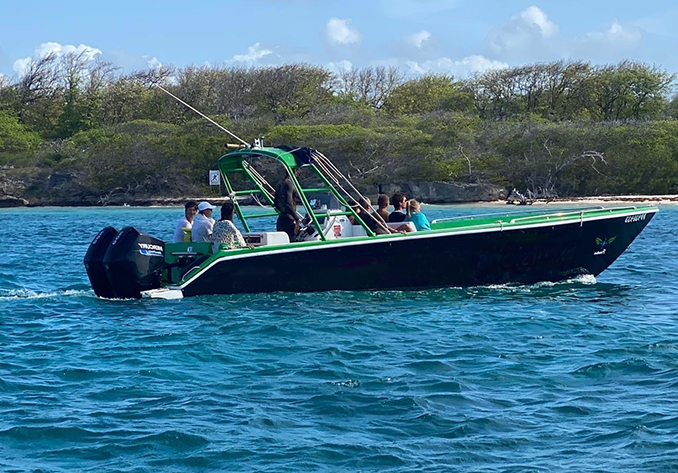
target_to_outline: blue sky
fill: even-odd
[[[229,64],[245,66],[308,62],[337,69],[370,65],[395,65],[412,75],[430,72],[447,72],[460,77],[491,68],[557,59],[583,59],[598,63],[615,62],[625,58],[644,61],[662,66],[671,72],[678,72],[678,29],[678,4],[670,1],[604,0],[489,1],[451,0],[239,0],[168,1],[120,0],[115,2],[23,0],[3,3],[0,19],[0,73],[9,76],[20,74],[27,57],[53,51],[59,54],[70,50],[88,51],[90,55],[110,61],[127,71],[167,64],[178,66],[210,64]]]

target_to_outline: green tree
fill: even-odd
[[[6,112],[0,111],[0,153],[19,153],[33,150],[40,144],[40,138],[38,134],[27,130],[25,126],[20,123],[18,117]]]
[[[616,120],[631,119],[640,120],[658,118],[666,101],[666,97],[671,88],[674,76],[657,67],[635,62],[625,61],[615,66],[609,66],[597,69],[594,79],[594,93],[595,115],[604,120]]]
[[[678,95],[675,95],[670,101],[667,105],[666,108],[666,113],[669,119],[678,120]]]
[[[396,87],[393,91],[384,101],[383,110],[394,116],[417,114],[431,112],[439,109],[456,110],[466,111],[472,103],[472,96],[456,84],[451,76],[441,75],[426,75],[420,78],[410,80]]]
[[[305,117],[317,106],[328,103],[331,99],[330,79],[331,75],[328,71],[322,68],[303,64],[293,64],[284,66],[264,68],[256,70],[256,82],[252,90],[252,98],[256,101],[258,109],[264,114],[271,114],[275,119],[279,123],[287,119]]]

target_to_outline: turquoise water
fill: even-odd
[[[25,209],[0,211],[6,228],[0,234],[0,471],[52,472],[358,471],[597,472],[678,471],[678,207],[664,207],[634,244],[598,281],[585,279],[555,284],[404,292],[289,294],[197,297],[176,301],[100,301],[90,291],[81,260],[92,237],[103,226],[128,224],[167,239],[180,212],[176,209]],[[473,207],[423,208],[429,217],[484,211]]]

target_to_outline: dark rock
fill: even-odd
[[[390,196],[394,193],[399,191],[405,193],[408,198],[414,198],[422,202],[430,204],[458,203],[481,202],[488,202],[506,199],[506,189],[500,186],[485,183],[475,184],[435,181],[422,181],[418,182],[406,182],[398,184],[381,185],[381,192]]]
[[[72,182],[76,177],[73,173],[67,173],[55,172],[50,174],[47,179],[49,187],[54,188],[58,188],[68,184]]]
[[[7,195],[0,195],[0,208],[22,207],[28,205],[28,200],[18,197]]]

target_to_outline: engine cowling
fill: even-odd
[[[116,229],[110,226],[102,229],[94,238],[88,249],[84,259],[84,264],[92,287],[96,295],[103,298],[115,298],[115,292],[108,278],[104,262],[104,257],[112,241],[118,233]]]
[[[141,298],[141,291],[159,288],[162,282],[162,274],[165,263],[165,246],[163,241],[141,232],[133,227],[125,227],[112,240],[106,252],[103,260],[108,280],[117,298]]]

